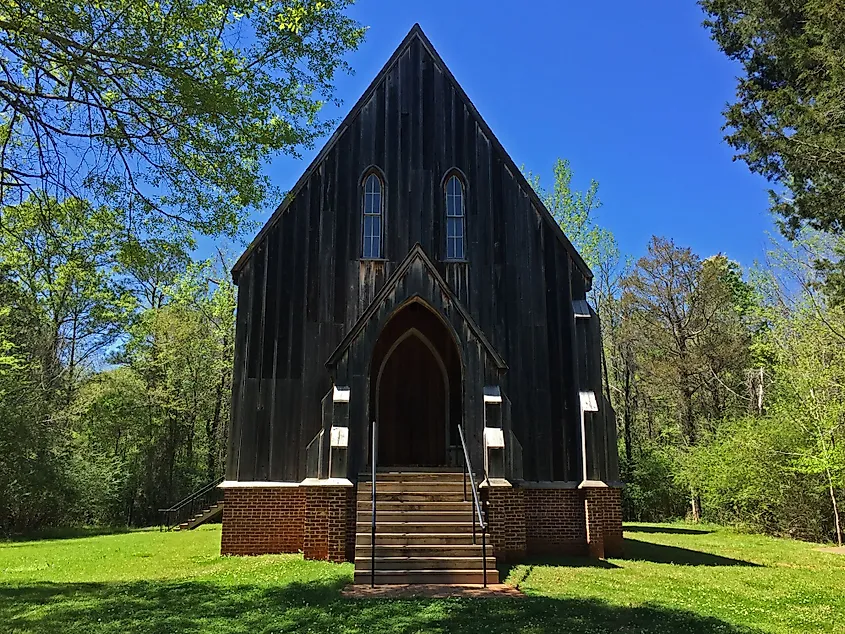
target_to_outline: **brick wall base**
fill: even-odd
[[[347,560],[347,517],[349,506],[349,498],[352,494],[353,489],[347,487],[318,486],[314,487],[304,487],[306,494],[306,517],[303,550],[306,559],[319,560],[326,560],[339,563]]]
[[[249,487],[225,489],[220,553],[227,555],[258,555],[302,552],[306,559],[326,560],[334,562],[353,561],[355,548],[356,496],[353,488],[337,486],[300,486],[296,487]],[[621,490],[617,488],[543,488],[491,487],[484,490],[489,512],[489,540],[494,555],[501,561],[517,561],[527,556],[550,555],[588,555],[599,558],[621,556],[623,548],[621,501]]]
[[[586,536],[584,510],[581,491],[574,488],[561,488],[559,489],[526,489],[526,524],[529,528],[527,532],[527,549],[529,555],[582,555],[586,553]]]
[[[221,555],[250,555],[296,553],[302,551],[306,510],[304,490],[298,487],[256,487],[252,488],[232,488],[224,490],[224,506],[222,524]]]
[[[600,558],[622,555],[621,490],[613,488],[527,488],[491,487],[485,491],[488,506],[490,540],[495,556],[502,561],[513,561],[528,556],[555,555],[589,555]]]
[[[491,547],[498,561],[518,561],[526,556],[526,519],[524,490],[505,487],[491,487],[484,490],[487,502],[488,516],[488,526]]]
[[[352,561],[354,557],[355,496],[353,488],[337,486],[300,486],[296,487],[238,487],[225,490],[221,543],[221,555],[258,555],[302,552],[306,559],[325,560],[335,562]]]
[[[585,507],[589,506],[591,515],[600,528],[604,553],[603,556],[612,557],[621,556],[623,552],[623,539],[621,497],[621,488],[593,488],[585,490]]]

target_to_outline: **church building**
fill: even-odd
[[[306,558],[356,562],[355,581],[382,583],[477,583],[497,580],[496,564],[539,554],[613,555],[623,547],[615,417],[602,386],[600,320],[586,299],[593,275],[417,24],[413,28],[232,269],[238,293],[233,399],[225,480],[222,537],[222,554],[304,553]]]

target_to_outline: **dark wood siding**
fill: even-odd
[[[414,244],[418,241],[459,300],[510,367],[500,384],[511,403],[511,425],[523,448],[523,469],[527,480],[579,480],[580,460],[580,416],[578,390],[586,388],[580,374],[572,299],[583,299],[590,283],[536,205],[514,168],[443,67],[420,38],[410,38],[404,50],[374,85],[352,119],[348,119],[269,230],[264,230],[237,273],[239,294],[232,426],[227,473],[231,480],[301,480],[305,474],[305,447],[321,427],[321,401],[333,382],[324,363]],[[361,179],[370,166],[377,166],[384,174],[384,261],[361,261]],[[466,263],[445,263],[445,174],[455,168],[466,177]],[[466,399],[480,399],[483,383],[484,377],[465,377]],[[363,416],[363,410],[355,405],[350,416]]]

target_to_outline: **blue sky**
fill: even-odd
[[[551,167],[557,156],[571,160],[577,189],[585,188],[591,177],[599,181],[603,206],[598,215],[599,222],[614,232],[624,252],[639,257],[652,234],[670,237],[704,257],[721,252],[747,266],[762,256],[773,224],[767,209],[767,182],[749,173],[744,163],[731,161],[732,150],[723,140],[721,111],[732,98],[739,69],[724,57],[701,25],[703,15],[694,0],[654,0],[644,3],[617,0],[508,2],[421,0],[359,0],[350,12],[369,28],[365,43],[348,58],[356,74],[337,79],[338,96],[344,103],[338,115],[348,111],[414,23],[418,22],[517,164],[536,172],[550,185]],[[279,156],[268,168],[274,182],[284,189],[291,188],[323,142],[298,161]],[[255,219],[264,222],[273,209],[269,209]]]

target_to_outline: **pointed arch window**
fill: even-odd
[[[382,254],[383,208],[383,183],[377,174],[371,172],[365,179],[363,198],[363,240],[362,257],[366,259],[380,259]]]
[[[465,234],[465,188],[461,179],[457,175],[453,175],[448,178],[445,189],[446,201],[446,258],[452,260],[461,260],[465,258],[464,240]]]

